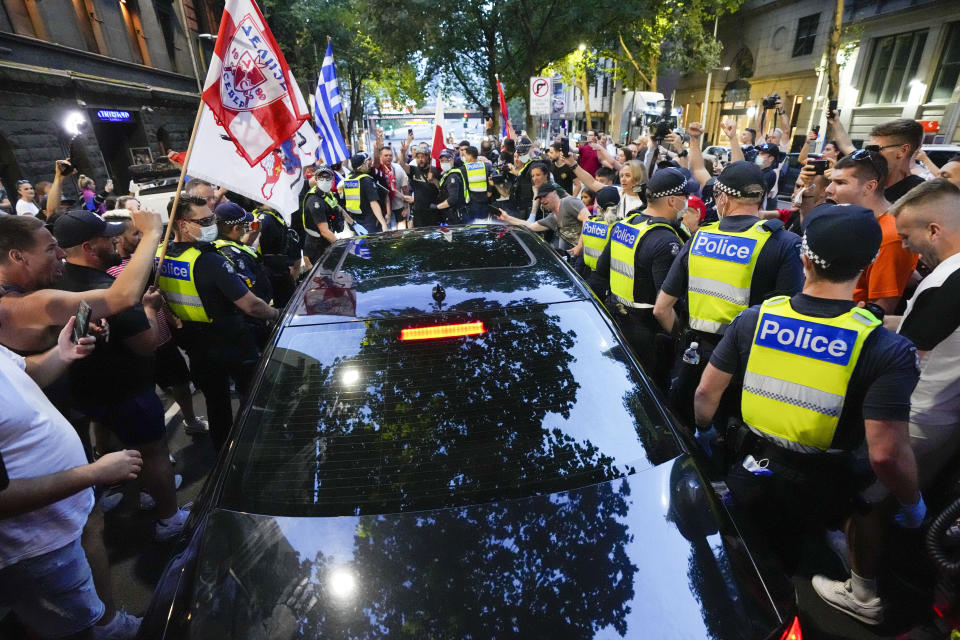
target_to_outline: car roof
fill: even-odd
[[[286,324],[295,326],[355,321],[373,317],[417,317],[455,308],[460,312],[485,308],[491,300],[504,307],[557,303],[588,299],[592,295],[562,262],[555,250],[525,228],[495,224],[477,224],[463,226],[417,228],[337,241],[325,252],[290,303]]]

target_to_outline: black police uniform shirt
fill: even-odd
[[[770,297],[777,295],[794,295],[802,289],[804,277],[800,254],[801,237],[781,229],[771,234],[763,246],[757,259],[751,281],[749,305],[755,305]],[[690,239],[681,250],[662,285],[662,291],[684,301],[688,290],[689,276],[689,252],[694,239]],[[733,215],[722,218],[719,223],[719,230],[737,232],[746,230],[761,220],[757,217],[746,215]],[[767,222],[771,226],[782,226],[778,220]]]
[[[167,254],[170,258],[179,256],[188,248],[201,248],[202,253],[196,260],[194,266],[194,282],[206,313],[213,321],[214,325],[224,324],[233,326],[236,320],[242,320],[246,316],[234,303],[247,294],[249,290],[232,264],[209,245],[193,243],[171,242]],[[188,324],[206,324],[204,323],[184,323]]]
[[[371,233],[381,231],[380,224],[375,215],[371,206],[371,202],[380,202],[380,195],[376,180],[367,173],[368,179],[359,179],[360,189],[360,202],[361,214],[358,220],[355,214],[353,217]]]
[[[446,200],[449,206],[449,210],[454,211],[466,205],[463,193],[464,185],[462,172],[457,169],[453,169],[447,174],[446,179],[442,181],[444,190],[438,197],[440,202]]]
[[[150,330],[150,325],[142,305],[138,302],[133,307],[107,318],[110,329],[110,341],[98,341],[97,347],[91,355],[72,364],[69,370],[71,394],[78,406],[88,408],[111,406],[119,399],[124,399],[154,388],[154,359],[152,355],[145,356],[136,354],[124,345],[125,340]],[[67,291],[80,292],[96,289],[108,289],[116,279],[103,271],[66,262],[62,277],[54,284],[55,288]]]
[[[916,186],[923,183],[924,179],[916,175],[911,174],[886,188],[884,194],[887,201],[894,203],[911,189]]]
[[[261,263],[242,249],[229,245],[225,245],[217,250],[233,264],[239,276],[253,284],[251,291],[265,302],[269,302],[272,298],[272,289],[268,275]]]
[[[878,325],[865,341],[850,380],[836,432],[830,448],[846,450],[854,450],[864,441],[864,420],[908,421],[910,412],[910,397],[919,377],[916,349],[910,341]],[[760,306],[754,306],[745,310],[734,319],[710,357],[710,365],[741,380],[745,370],[760,314]],[[852,301],[819,298],[800,293],[788,302],[796,312],[814,317],[829,318],[844,314],[857,304]]]
[[[274,255],[285,254],[288,240],[287,229],[269,213],[263,213],[258,216],[260,223],[260,229],[259,244],[262,254],[267,255]]]
[[[653,304],[657,295],[682,247],[682,242],[674,231],[660,227],[655,227],[647,232],[643,237],[640,245],[635,253],[634,288],[634,302]],[[611,249],[611,242],[608,242],[598,260],[596,269],[589,279],[590,286],[595,292],[609,289]],[[643,221],[666,222],[665,219],[642,214],[632,219],[633,224]]]
[[[343,231],[344,223],[343,217],[339,210],[331,207],[320,192],[309,194],[304,201],[304,211],[306,215],[306,222],[309,226],[311,232],[318,233],[318,224],[327,224],[331,232],[335,233]],[[323,250],[331,244],[326,238],[306,234],[305,244],[315,249]]]

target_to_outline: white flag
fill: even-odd
[[[234,144],[216,122],[210,110],[204,106],[187,172],[188,176],[205,180],[273,208],[288,217],[300,208],[299,198],[304,180],[303,168],[313,164],[319,141],[309,122],[304,122],[291,138],[269,153],[258,163],[251,167],[238,152]],[[293,85],[300,108],[306,113],[306,105],[298,86],[291,75],[288,80]]]

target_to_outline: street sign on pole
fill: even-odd
[[[530,115],[549,115],[551,112],[551,79],[546,77],[530,77]]]

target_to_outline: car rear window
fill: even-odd
[[[325,270],[349,273],[359,283],[381,278],[470,269],[520,268],[533,265],[535,261],[533,255],[517,234],[504,225],[476,225],[464,227],[450,227],[427,233],[412,231],[401,238],[388,236],[356,239],[349,242],[344,249],[331,252],[322,264]]]
[[[675,457],[681,451],[665,417],[592,303],[582,301],[440,316],[402,321],[384,320],[286,328],[280,336],[242,423],[221,496],[221,506],[237,510],[275,515],[367,515],[460,506],[571,489],[621,477]],[[404,328],[482,322],[484,333],[438,339],[400,340]]]

